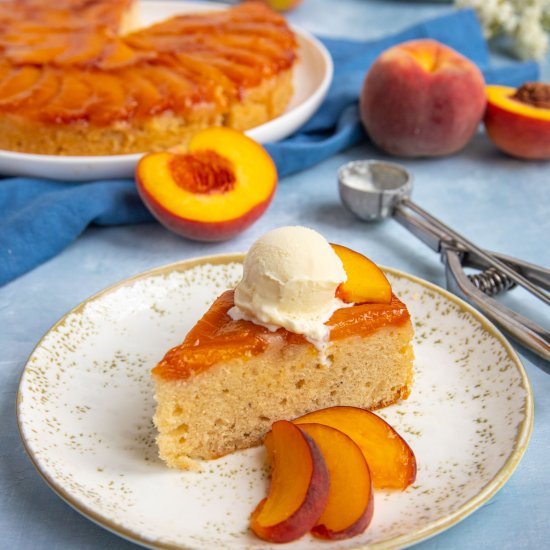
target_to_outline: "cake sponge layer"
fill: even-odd
[[[184,150],[193,135],[206,128],[213,126],[226,126],[242,131],[258,126],[282,114],[286,107],[293,93],[292,78],[292,70],[287,70],[244,93],[241,101],[232,101],[224,112],[198,110],[191,116],[185,117],[175,113],[168,112],[143,120],[138,118],[125,121],[117,121],[110,125],[98,125],[85,121],[76,121],[65,124],[50,123],[23,116],[18,113],[4,113],[0,118],[0,149],[36,154],[59,155],[114,155],[138,153],[162,150],[176,146]]]
[[[411,344],[413,329],[409,318],[405,323],[384,327],[365,337],[353,336],[331,342],[328,351],[329,365],[320,364],[318,351],[309,344],[284,345],[279,339],[263,353],[248,359],[238,359],[215,365],[190,378],[170,380],[155,376],[157,408],[154,420],[159,432],[157,441],[161,458],[171,467],[183,469],[198,469],[197,459],[213,459],[234,451],[258,445],[273,422],[282,419],[292,419],[311,411],[331,406],[344,405],[374,409],[386,406],[408,396],[412,380],[413,351]]]

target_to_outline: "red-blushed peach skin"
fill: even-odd
[[[452,49],[434,40],[416,40],[397,45],[383,52],[373,64],[366,77],[360,98],[361,119],[370,137],[382,150],[393,155],[407,157],[438,156],[452,154],[463,148],[475,133],[485,110],[486,100],[483,76],[478,68],[470,61]]]
[[[152,194],[147,194],[138,184],[139,193],[143,201],[146,203],[149,210],[159,222],[172,232],[188,239],[207,242],[214,242],[227,240],[234,237],[249,227],[262,216],[269,206],[273,198],[275,191],[275,186],[270,195],[262,202],[256,205],[245,214],[236,218],[218,222],[204,222],[187,219],[176,216],[161,206]]]
[[[487,108],[484,119],[487,134],[499,149],[512,156],[525,159],[540,160],[550,159],[550,109],[537,107],[523,103],[512,97],[516,91],[514,88],[494,85],[487,87]]]
[[[329,475],[323,455],[312,437],[288,421],[282,420],[274,423],[271,431],[266,435],[265,443],[272,466],[272,477],[268,496],[259,503],[251,516],[251,528],[257,536],[267,541],[279,543],[290,542],[299,538],[311,530],[321,515],[326,505],[329,492]]]
[[[218,363],[235,358],[253,356],[263,352],[269,346],[268,341],[276,337],[282,338],[287,345],[295,343],[310,345],[304,337],[281,328],[273,334],[263,327],[248,321],[235,321],[226,313],[234,304],[234,290],[229,290],[220,295],[211,307],[188,334],[182,344],[171,349],[153,370],[153,374],[164,379],[185,379]],[[408,321],[410,316],[406,306],[393,294],[390,304],[361,304],[337,310],[327,324],[331,326],[330,339],[332,341],[355,335],[367,335],[385,326],[399,326]]]
[[[186,152],[180,153],[165,152],[146,155],[140,160],[136,169],[136,186],[143,201],[157,219],[170,230],[189,239],[205,241],[217,241],[229,239],[245,229],[257,220],[265,211],[273,198],[277,183],[277,172],[273,161],[263,147],[240,132],[225,127],[213,127],[199,132],[192,137]]]

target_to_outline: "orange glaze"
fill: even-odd
[[[183,343],[171,349],[153,370],[153,374],[164,379],[185,379],[218,363],[237,358],[249,358],[263,352],[274,338],[283,339],[285,345],[295,344],[311,345],[304,337],[281,328],[274,333],[263,327],[248,321],[233,321],[226,312],[234,305],[233,297],[234,291],[230,290],[222,294],[188,334]],[[385,326],[399,326],[410,318],[407,307],[393,294],[391,304],[361,304],[337,310],[327,324],[331,327],[330,340],[334,341],[355,335],[366,336]]]
[[[60,0],[54,9],[48,0],[8,0],[7,7],[0,16],[0,111],[55,124],[78,122],[107,126],[118,121],[140,120],[166,112],[190,118],[197,112],[214,115],[222,112],[233,99],[243,97],[247,90],[291,67],[295,60],[296,39],[283,18],[259,3],[246,3],[223,11],[179,16],[124,36],[117,35],[116,30],[131,0]]]
[[[16,23],[23,23],[27,25],[36,25],[42,28],[77,27],[84,27],[93,24],[104,26],[115,31],[119,28],[122,18],[132,5],[134,0],[2,0],[2,8],[0,12],[0,29],[5,25],[12,25]]]

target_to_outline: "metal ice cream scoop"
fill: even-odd
[[[446,268],[447,287],[456,294],[464,298],[480,309],[521,344],[544,360],[550,363],[550,332],[536,323],[494,300],[493,296],[519,285],[523,287],[546,304],[550,306],[550,296],[546,291],[550,291],[550,270],[536,265],[480,248],[414,203],[410,198],[413,188],[412,177],[406,169],[398,164],[378,161],[353,161],[341,167],[338,174],[340,197],[345,207],[362,220],[374,221],[391,216],[431,248],[439,253]],[[471,267],[480,270],[476,275],[466,275],[463,267]]]

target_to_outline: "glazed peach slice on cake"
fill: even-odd
[[[229,239],[256,221],[267,208],[273,196],[277,181],[277,172],[271,157],[259,144],[238,131],[222,127],[212,127],[199,132],[192,137],[185,152],[162,152],[145,155],[138,164],[136,171],[136,184],[141,197],[156,218],[171,231],[194,240],[215,241]]]
[[[298,425],[309,423],[317,423],[333,427],[348,435],[359,446],[369,466],[374,488],[405,490],[416,478],[416,460],[413,452],[409,446],[393,428],[381,418],[368,410],[349,406],[337,406],[315,411],[302,416],[292,421]]]
[[[484,120],[485,125],[488,135],[498,148],[510,155],[526,159],[550,159],[550,84],[534,82],[525,84],[516,90],[510,87],[493,85],[487,87],[487,94],[488,102]]]
[[[327,501],[324,511],[312,530],[313,534],[321,538],[335,540],[347,538],[360,534],[367,528],[372,518],[374,506],[372,483],[369,468],[361,450],[351,438],[339,430],[326,425],[313,423],[311,424],[300,424],[299,428],[312,437],[322,453],[326,463],[330,479],[330,487]]]
[[[259,503],[251,516],[251,528],[257,536],[268,541],[281,543],[296,540],[308,532],[314,527],[326,506],[329,492],[329,476],[326,464],[322,454],[312,437],[290,422],[282,420],[274,423],[264,442],[272,465],[272,477],[268,496]]]
[[[382,271],[377,265],[365,256],[348,248],[341,245],[331,244],[332,248],[342,262],[348,279],[338,287],[336,296],[346,303],[383,303],[387,304],[391,303],[392,293],[391,285]]]

